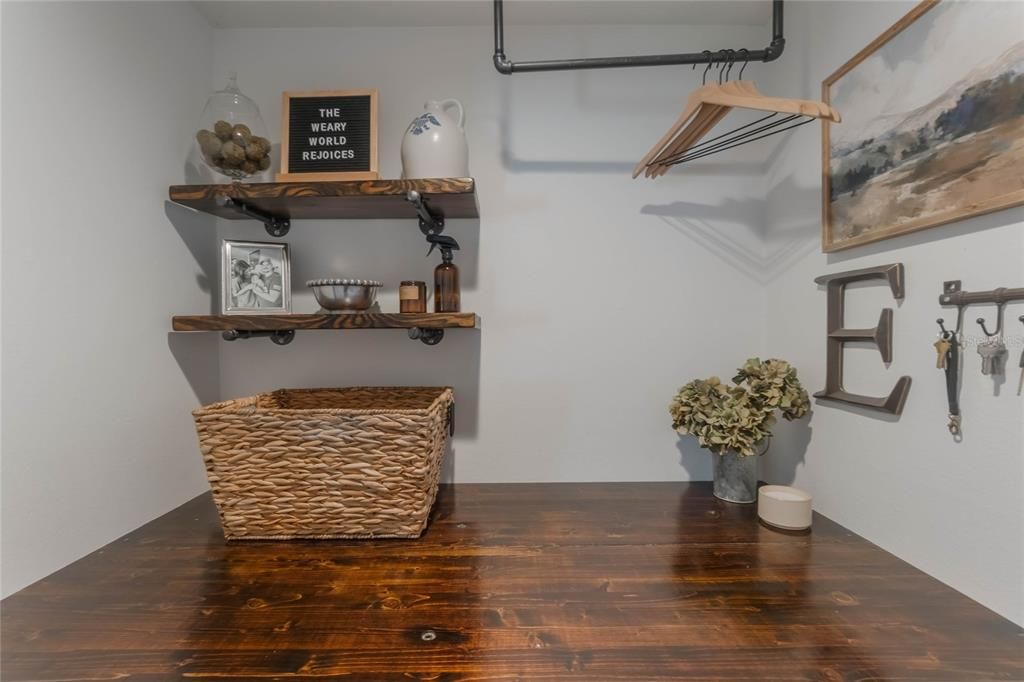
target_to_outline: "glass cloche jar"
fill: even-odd
[[[210,96],[200,118],[199,127],[195,135],[195,144],[199,154],[207,166],[215,172],[238,181],[265,171],[270,167],[271,142],[267,139],[265,125],[256,104],[237,88],[237,74],[231,73],[226,87]]]

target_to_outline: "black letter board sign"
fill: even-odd
[[[377,90],[344,90],[340,91],[283,92],[281,170],[276,179],[280,182],[301,181],[365,180],[379,178],[377,155]]]

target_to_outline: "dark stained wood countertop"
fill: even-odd
[[[707,483],[467,485],[443,487],[429,528],[420,540],[224,543],[210,496],[203,495],[2,602],[2,680],[28,680],[630,680],[1024,680],[1022,629],[818,514],[810,534],[785,534],[757,524],[755,505],[731,505],[714,499]]]

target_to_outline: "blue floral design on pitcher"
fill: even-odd
[[[434,115],[428,112],[420,115],[410,124],[409,129],[413,135],[419,135],[430,129],[431,124],[437,127],[443,127],[442,125]]]

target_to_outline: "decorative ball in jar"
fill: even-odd
[[[237,75],[231,73],[227,87],[209,96],[193,140],[205,164],[215,172],[237,181],[251,177],[269,169],[270,163],[271,144],[266,135],[266,129],[258,108],[250,98],[241,93],[237,86]]]

